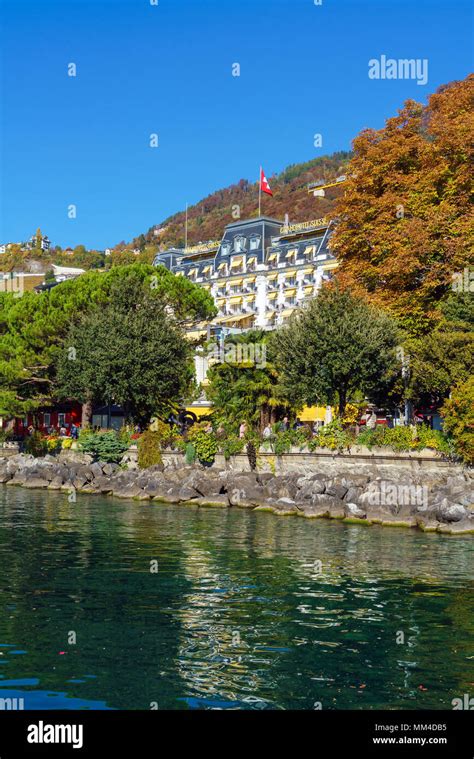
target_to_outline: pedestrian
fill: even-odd
[[[271,438],[272,434],[272,430],[270,425],[268,424],[267,424],[264,429],[262,435],[264,440],[267,440]]]
[[[239,429],[239,438],[242,439],[245,437],[247,430],[247,423],[244,421],[241,422]]]

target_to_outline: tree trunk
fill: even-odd
[[[338,393],[339,395],[338,414],[341,419],[344,415],[347,402],[347,391],[344,389],[340,389]]]
[[[91,426],[92,418],[92,400],[88,399],[82,404],[81,425],[82,429],[86,429],[86,428]]]

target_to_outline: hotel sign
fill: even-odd
[[[329,220],[325,217],[296,224],[282,226],[279,231],[281,235],[286,234],[300,232],[311,229],[321,227],[327,226]]]
[[[208,241],[208,242],[201,244],[185,248],[185,254],[194,254],[201,253],[216,249],[220,245],[220,241]]]

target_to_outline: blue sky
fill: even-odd
[[[132,238],[173,213],[242,177],[256,180],[260,162],[269,176],[290,164],[349,147],[352,139],[364,126],[380,127],[409,97],[422,101],[441,84],[465,77],[472,68],[470,3],[466,0],[323,0],[320,7],[311,0],[159,0],[156,7],[147,0],[2,0],[2,94],[0,242],[24,240],[39,227],[61,246],[81,244],[101,249]],[[429,78],[425,87],[412,80],[370,80],[367,62],[384,54],[391,58],[428,58]],[[324,136],[321,149],[312,145],[315,132]],[[159,148],[149,147],[151,133],[158,133]],[[76,63],[77,77],[68,77],[67,66]],[[77,207],[77,218],[67,218],[70,203]],[[232,77],[232,63],[240,63],[240,77]]]

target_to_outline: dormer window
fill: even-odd
[[[259,235],[255,235],[250,238],[250,249],[251,251],[256,250],[259,248],[260,243],[260,239],[261,239]]]
[[[224,255],[229,255],[230,251],[230,242],[223,242],[221,246],[221,254]]]
[[[245,249],[245,237],[241,236],[237,236],[234,240],[234,251],[237,252],[243,252]]]

